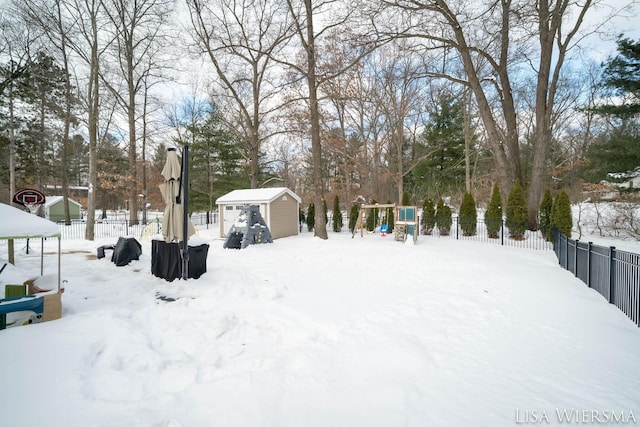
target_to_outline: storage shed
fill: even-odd
[[[65,220],[64,213],[64,209],[63,196],[47,196],[44,206],[44,214],[45,218],[51,221],[56,222]],[[81,204],[73,199],[69,198],[69,207],[70,219],[81,219]]]
[[[294,192],[285,187],[276,187],[272,188],[246,189],[235,190],[215,200],[219,210],[220,237],[226,237],[234,222],[245,205],[257,205],[264,220],[271,233],[273,239],[295,235],[299,234],[299,207],[301,200]]]

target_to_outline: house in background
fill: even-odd
[[[47,196],[44,206],[44,217],[52,222],[65,221],[64,210],[63,196]],[[81,204],[73,199],[69,198],[69,207],[70,219],[81,219]]]
[[[286,187],[275,187],[273,188],[245,189],[231,191],[216,200],[219,212],[220,236],[225,238],[244,205],[257,205],[273,239],[296,235],[299,233],[299,207],[302,199]]]

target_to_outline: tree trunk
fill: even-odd
[[[91,47],[90,74],[88,101],[89,164],[89,178],[88,203],[86,225],[86,240],[94,240],[96,200],[97,180],[97,132],[99,109],[99,71],[97,38],[97,24],[95,21],[95,16],[91,16],[92,21],[93,39]]]
[[[14,114],[14,94],[13,90],[14,88],[13,81],[10,81],[8,85],[9,101],[9,171],[10,203],[12,205],[16,205],[13,201],[13,197],[16,192],[16,152]]]
[[[307,45],[306,49],[307,57],[307,77],[309,89],[310,116],[311,128],[312,155],[313,175],[313,197],[315,208],[315,216],[314,235],[322,239],[328,239],[325,217],[323,210],[323,188],[322,165],[322,154],[320,134],[320,117],[317,92],[318,86],[316,73],[315,44],[315,38],[313,26],[313,21],[312,0],[304,0],[307,19]]]
[[[135,121],[136,117],[136,89],[134,83],[133,66],[133,51],[132,40],[128,40],[126,57],[127,67],[127,75],[128,103],[127,107],[129,136],[129,158],[130,178],[129,217],[129,225],[136,225],[139,223],[138,216],[138,185],[137,174],[136,125]]]

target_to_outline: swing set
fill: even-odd
[[[413,236],[413,242],[416,243],[419,232],[418,211],[417,206],[397,206],[394,204],[377,204],[373,205],[361,204],[358,217],[351,237],[354,238],[359,229],[361,237],[364,237],[365,221],[365,217],[368,216],[367,211],[374,209],[394,209],[394,216],[395,220],[394,229],[394,240],[404,242],[410,234]],[[388,230],[388,215],[384,215],[384,217],[380,217],[378,223],[374,227],[380,227],[381,236],[385,237]]]

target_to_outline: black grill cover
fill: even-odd
[[[138,260],[142,252],[141,245],[135,238],[130,238],[120,237],[114,248],[111,260],[113,262],[118,266],[128,265],[133,260]]]

